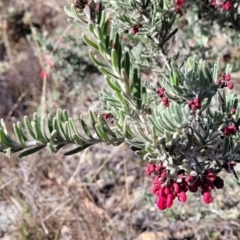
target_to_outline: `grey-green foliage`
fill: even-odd
[[[156,52],[160,51],[167,55],[171,47],[172,39],[178,30],[174,23],[176,19],[176,12],[174,6],[174,1],[164,0],[138,0],[140,1],[131,0],[127,1],[123,0],[118,1],[102,1],[105,7],[111,12],[112,24],[112,28],[127,39],[121,43],[126,47],[131,50],[130,53],[135,62],[146,69],[154,67],[161,69],[163,65],[161,60]],[[137,25],[141,25],[138,34],[134,35],[131,34],[132,28]]]
[[[0,129],[0,151],[5,152],[9,157],[11,153],[22,151],[19,155],[19,157],[23,157],[27,155],[32,154],[46,147],[48,147],[51,152],[56,152],[61,148],[69,144],[74,144],[78,146],[77,148],[65,153],[67,155],[76,153],[94,144],[104,141],[108,143],[108,139],[111,139],[111,144],[117,145],[123,142],[123,138],[117,136],[114,132],[110,130],[107,124],[101,116],[97,116],[95,113],[91,113],[92,129],[86,124],[84,120],[80,119],[82,133],[80,134],[75,125],[72,119],[65,110],[61,110],[59,109],[54,117],[51,113],[45,118],[39,119],[36,113],[33,115],[33,119],[31,121],[26,115],[24,118],[24,128],[20,122],[13,125],[13,127],[17,140],[13,140],[9,135],[3,120],[1,120]]]

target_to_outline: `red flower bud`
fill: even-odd
[[[166,197],[165,191],[165,187],[161,187],[159,190],[159,196],[164,197]]]
[[[235,114],[236,113],[236,109],[234,108],[231,109],[231,114]]]
[[[201,103],[195,103],[195,105],[199,110],[201,107]]]
[[[167,199],[164,197],[158,197],[157,202],[157,207],[161,210],[165,210],[167,207]]]
[[[194,177],[190,175],[186,177],[185,180],[187,183],[192,182],[194,179]]]
[[[217,85],[221,85],[222,81],[219,79],[217,79],[216,82]]]
[[[193,101],[195,102],[193,103],[199,103],[200,105],[201,101],[199,98],[195,98]]]
[[[207,204],[211,203],[213,201],[213,197],[212,197],[210,192],[204,192],[203,195],[203,201]]]
[[[163,97],[162,100],[164,103],[170,102],[169,101],[168,97]]]
[[[171,193],[172,193],[171,189],[168,185],[167,187],[165,187],[164,193],[167,195]]]
[[[228,127],[224,127],[222,131],[225,136],[227,136],[231,134],[230,129],[229,131]]]
[[[139,32],[139,29],[143,26],[140,24],[136,25],[134,25],[131,31],[131,34],[134,35],[138,32]]]
[[[175,196],[171,193],[167,195],[167,201],[166,202],[167,208],[170,208],[172,206],[173,202],[173,201],[175,198]]]
[[[233,89],[234,86],[233,83],[227,83],[227,86],[230,90]]]
[[[209,174],[208,172],[206,176],[211,182],[215,181],[216,177],[216,175],[212,172],[209,172]]]
[[[183,6],[184,2],[184,0],[177,0],[175,7],[176,11],[179,12]]]
[[[165,89],[161,87],[157,89],[157,93],[160,94],[164,94],[165,90]]]
[[[177,193],[178,200],[181,202],[186,202],[187,198],[186,193],[182,191],[183,192]]]
[[[198,109],[197,108],[195,104],[193,105],[191,105],[191,109],[194,111]]]
[[[154,195],[159,196],[159,191],[161,188],[161,186],[156,184],[153,186],[152,192]]]
[[[148,163],[147,165],[146,172],[147,175],[151,175],[151,173],[155,171],[155,164]],[[103,114],[104,120],[105,119],[107,118],[105,118],[106,116],[104,118],[104,115],[107,115],[105,114]]]
[[[229,127],[228,125],[228,130],[229,130],[231,134],[236,134],[236,133],[238,130],[236,126],[234,125],[230,125]]]
[[[231,79],[231,75],[230,74],[226,74],[225,79],[225,81],[230,81]]]
[[[230,11],[231,7],[232,9],[233,3],[230,1],[225,2],[222,6],[222,8],[226,11]]]
[[[41,70],[39,76],[42,78],[47,78],[48,77],[48,73],[46,71],[42,70],[42,72]]]
[[[156,166],[155,167],[155,171],[159,172],[164,169],[163,166],[159,165],[158,165]]]
[[[165,169],[161,174],[162,175],[160,175],[163,180],[165,180],[167,176],[167,173]]]
[[[181,192],[181,189],[179,184],[175,182],[173,184],[173,189],[176,194]]]

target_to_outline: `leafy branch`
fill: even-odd
[[[13,124],[13,129],[16,136],[16,140],[11,139],[3,120],[1,120],[0,127],[0,151],[6,153],[7,157],[12,153],[21,151],[18,157],[23,157],[34,153],[46,147],[53,153],[55,153],[64,146],[71,144],[77,145],[77,147],[65,153],[65,155],[68,155],[76,153],[94,144],[104,142],[107,138],[109,144],[117,145],[123,142],[123,138],[117,137],[115,133],[106,128],[103,118],[97,125],[96,122],[99,117],[95,114],[91,112],[92,127],[97,133],[93,135],[84,120],[80,119],[81,127],[83,134],[79,133],[72,119],[65,110],[58,110],[54,117],[51,113],[45,118],[39,120],[36,113],[33,114],[33,118],[31,121],[26,115],[24,118],[24,128],[20,122]]]

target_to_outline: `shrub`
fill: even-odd
[[[90,48],[89,53],[90,58],[104,76],[109,87],[99,92],[101,105],[98,109],[89,112],[90,118],[90,126],[82,118],[80,121],[84,135],[79,132],[66,110],[58,110],[55,115],[49,114],[47,118],[39,119],[35,113],[32,120],[24,116],[24,130],[20,122],[13,125],[17,141],[11,139],[3,121],[1,121],[0,136],[0,150],[8,155],[14,152],[21,151],[20,158],[47,147],[54,152],[71,143],[78,146],[65,154],[74,154],[94,144],[104,142],[109,145],[118,145],[125,142],[138,155],[149,162],[146,173],[153,177],[153,192],[157,197],[157,207],[162,210],[171,207],[175,197],[181,202],[187,201],[186,191],[195,192],[200,190],[204,203],[212,203],[212,190],[222,188],[224,184],[223,180],[217,174],[224,169],[237,177],[233,167],[240,161],[239,127],[240,123],[239,117],[240,113],[239,97],[235,93],[224,94],[226,89],[232,90],[234,86],[231,77],[231,65],[221,66],[219,59],[213,63],[200,58],[201,54],[201,44],[193,52],[198,55],[188,57],[191,51],[187,54],[179,47],[182,40],[178,40],[176,35],[183,16],[197,13],[201,17],[200,28],[212,22],[221,27],[225,24],[231,24],[232,28],[237,30],[239,26],[238,1],[182,1],[154,0],[104,1],[98,3],[79,0],[74,0],[71,5],[70,9],[65,8],[66,13],[72,18],[68,22],[83,29],[82,38]],[[205,34],[212,33],[210,29]]]

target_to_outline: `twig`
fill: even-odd
[[[54,51],[60,46],[58,45],[62,42],[61,41],[67,32],[71,29],[72,25],[68,25],[62,33],[54,45],[53,48],[52,52],[56,52]]]
[[[129,187],[127,179],[127,166],[126,157],[124,153],[124,146],[127,146],[124,144],[120,145],[122,146],[122,154],[124,162],[124,172],[125,184],[126,198],[128,211],[130,214],[130,203],[129,198],[130,200],[129,193]],[[133,229],[131,221],[130,222],[128,218],[129,223],[130,227],[130,239],[132,239],[133,233]]]
[[[169,71],[171,71],[171,68],[168,62],[168,60],[167,60],[165,55],[161,52],[159,54],[160,56],[163,60],[165,64]]]
[[[127,202],[128,212],[130,211],[129,196],[129,190],[127,178],[127,171],[126,158],[124,153],[124,149],[123,148],[124,148],[124,144],[121,145],[122,147],[122,153],[124,161],[124,174],[125,182],[126,198]]]
[[[18,98],[16,103],[14,104],[12,108],[9,112],[6,118],[6,122],[9,121],[9,120],[13,113],[17,108],[24,97],[25,97],[26,93],[27,92],[23,92]]]
[[[48,1],[44,1],[43,4],[50,7],[54,9],[58,12],[63,12],[63,9],[62,8],[58,6],[58,2],[57,4],[55,0],[54,3],[52,3]]]
[[[33,38],[33,40],[35,47],[37,51],[37,56],[39,60],[39,63],[41,67],[42,72],[43,71],[48,72],[49,69],[45,70],[47,69],[44,70],[44,63],[40,48],[36,35],[36,31],[34,27],[32,26],[32,22],[30,22],[31,30]],[[46,114],[46,99],[47,81],[47,77],[45,73],[45,76],[43,78],[42,92],[41,99],[41,116],[43,116],[43,118]]]
[[[122,145],[120,145],[114,149],[109,156],[103,163],[95,172],[94,175],[90,180],[90,182],[91,182],[96,179],[96,177],[101,171],[108,162],[109,161],[113,158],[117,151],[119,151],[119,147]]]
[[[75,176],[77,175],[80,170],[81,165],[85,158],[87,152],[89,148],[86,148],[83,152],[79,161],[76,169],[68,181],[68,185],[72,185],[75,181],[74,180]]]
[[[41,224],[43,228],[46,235],[49,233],[48,229],[46,228],[48,227],[46,227],[44,222],[50,217],[54,215],[54,214],[68,203],[72,200],[70,199],[67,200],[62,204],[56,208],[49,214],[41,220]]]
[[[10,198],[13,203],[21,214],[23,213],[23,207],[21,205],[14,197],[10,196]]]
[[[19,179],[16,177],[15,178],[10,180],[1,186],[0,185],[0,190],[4,189],[4,188],[13,182]]]
[[[10,45],[7,32],[7,20],[3,20],[2,25],[3,32],[1,33],[3,33],[3,37],[4,45],[5,45],[7,54],[11,62],[13,63],[13,58]]]

